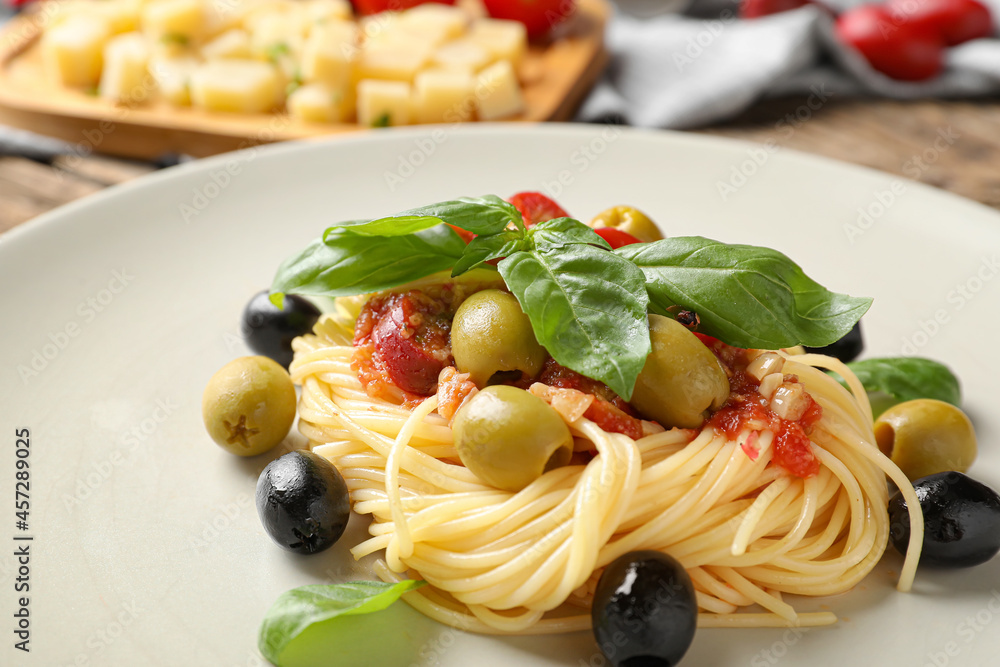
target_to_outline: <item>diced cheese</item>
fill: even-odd
[[[422,70],[430,55],[429,47],[425,44],[418,42],[388,44],[378,43],[365,45],[361,52],[358,63],[358,70],[359,78],[393,80],[411,82],[418,71]]]
[[[103,56],[103,68],[99,88],[100,97],[118,102],[140,102],[149,98],[155,87],[155,80],[148,76],[149,49],[146,41],[141,34],[133,32],[116,36],[106,44]]]
[[[191,56],[172,58],[158,57],[154,56],[149,62],[149,70],[156,81],[160,98],[177,107],[189,106],[191,102],[190,91],[190,80],[193,73],[199,66],[199,61]]]
[[[229,59],[252,59],[252,52],[249,33],[241,29],[235,28],[223,33],[210,42],[204,45],[201,50],[202,54],[206,60],[231,58]]]
[[[281,101],[284,83],[281,75],[276,67],[269,63],[245,60],[214,60],[201,65],[191,76],[191,97],[194,105],[208,110],[253,113],[261,113],[273,110]]]
[[[111,32],[108,22],[104,19],[91,15],[82,14],[77,16],[67,18],[59,24],[49,29],[44,33],[41,43],[42,54],[46,69],[50,72],[50,76],[67,86],[95,86],[100,78],[103,65],[103,50]]]
[[[257,15],[249,24],[252,48],[256,57],[263,59],[274,59],[280,55],[289,55],[298,56],[301,52],[304,40],[304,24],[301,16],[296,12],[274,12]]]
[[[527,49],[527,35],[525,25],[516,21],[496,19],[479,19],[472,24],[469,33],[469,38],[489,52],[495,60],[508,60],[515,66],[519,64]]]
[[[442,70],[430,70],[421,72],[415,77],[413,111],[414,123],[450,123],[471,120],[475,108],[474,81],[472,75],[466,72]]]
[[[353,12],[351,4],[346,0],[301,0],[302,13],[305,21],[307,33],[311,34],[316,27],[335,22],[352,22]]]
[[[491,54],[469,38],[462,38],[447,43],[437,48],[431,58],[432,64],[441,68],[458,70],[473,73],[477,72],[494,60]]]
[[[358,53],[357,40],[357,29],[353,23],[334,21],[314,28],[306,41],[301,60],[301,76],[307,82],[323,82],[337,88],[345,86],[351,82],[354,65]]]
[[[144,0],[106,0],[101,2],[94,2],[94,11],[108,20],[111,31],[116,34],[135,31],[139,29],[142,6],[145,4]]]
[[[203,4],[198,0],[154,0],[143,7],[141,22],[143,32],[153,41],[175,42],[181,44],[193,44],[201,39],[206,28]]]
[[[357,88],[357,115],[359,124],[368,127],[392,126],[407,125],[410,121],[410,103],[411,87],[407,82],[397,81],[366,79],[359,82]]]
[[[331,123],[346,122],[349,117],[349,107],[347,100],[346,89],[337,89],[323,83],[311,83],[295,89],[289,96],[286,102],[287,107],[292,116],[310,122],[318,122]]]
[[[436,40],[439,34],[442,40],[458,38],[464,34],[468,28],[470,21],[470,16],[466,11],[458,7],[445,5],[431,2],[414,7],[402,13],[400,22],[410,31],[420,34],[432,35]]]
[[[475,86],[475,96],[478,102],[479,119],[484,121],[495,120],[509,117],[524,112],[524,103],[514,70],[509,61],[502,60],[485,69],[478,75]]]

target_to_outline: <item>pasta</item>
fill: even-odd
[[[697,596],[700,627],[823,625],[837,621],[832,612],[797,613],[784,595],[825,596],[849,590],[868,574],[882,555],[889,537],[887,476],[901,488],[910,508],[920,507],[909,481],[874,445],[871,410],[861,384],[843,364],[827,356],[782,353],[777,373],[795,374],[824,412],[810,436],[820,472],[803,480],[771,464],[775,436],[770,431],[745,431],[733,439],[707,425],[699,429],[650,429],[638,440],[604,430],[580,415],[568,422],[579,449],[597,449],[590,463],[556,468],[515,494],[487,486],[459,462],[447,420],[436,412],[438,397],[433,395],[413,409],[368,396],[351,365],[353,321],[343,314],[323,317],[312,334],[296,339],[292,378],[302,387],[298,426],[316,452],[336,465],[347,481],[356,513],[372,515],[371,538],[351,550],[355,558],[385,550],[376,570],[385,581],[419,577],[430,583],[406,600],[429,617],[459,628],[490,634],[530,634],[574,631],[590,628],[589,604],[601,569],[621,554],[638,549],[661,549],[679,560],[691,576]],[[921,545],[922,516],[911,511],[911,542],[897,588],[908,591],[913,579]],[[821,370],[832,369],[848,380],[850,392]]]

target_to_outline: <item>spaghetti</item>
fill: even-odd
[[[413,409],[368,396],[351,365],[353,320],[342,315],[323,317],[312,334],[295,340],[292,378],[302,386],[299,427],[316,451],[336,465],[347,481],[356,513],[372,515],[371,538],[351,550],[356,558],[385,550],[375,569],[382,579],[421,578],[430,583],[406,599],[424,614],[455,627],[490,634],[535,634],[589,629],[589,606],[601,569],[622,554],[639,549],[662,550],[680,561],[694,581],[701,627],[802,626],[835,623],[833,613],[797,613],[783,595],[825,596],[849,590],[871,571],[885,550],[889,534],[887,476],[900,487],[910,508],[920,507],[908,480],[873,444],[871,409],[861,384],[843,364],[826,356],[783,354],[770,372],[795,375],[824,413],[809,435],[820,472],[807,478],[794,477],[771,462],[775,437],[773,432],[745,430],[733,439],[710,426],[652,432],[636,440],[603,430],[579,414],[567,419],[578,446],[598,452],[588,464],[554,468],[516,494],[484,485],[458,459],[447,420],[435,412],[439,397],[432,396]],[[897,588],[910,589],[921,546],[922,515],[911,510],[911,542]],[[832,369],[848,380],[849,392],[820,369]],[[745,611],[756,604],[763,612]]]

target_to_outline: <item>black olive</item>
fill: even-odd
[[[1000,496],[995,491],[959,472],[949,471],[924,477],[914,482],[914,488],[922,509],[925,526],[920,565],[947,568],[970,567],[991,560],[1000,550]],[[910,522],[906,503],[898,490],[889,501],[890,537],[895,548],[905,556],[910,536]]]
[[[672,557],[661,552],[648,550],[627,553],[609,564],[601,576],[595,591],[591,614],[595,638],[608,661],[616,667],[671,667],[678,664],[693,640],[697,621],[697,604],[691,579],[682,566]]]
[[[350,515],[350,500],[346,483],[338,470],[325,459],[309,451],[292,451],[271,462],[261,473],[256,488],[256,505],[261,522],[270,536],[279,546],[294,552],[308,554],[320,552],[332,546],[344,532]]]
[[[817,348],[805,347],[807,352],[823,354],[834,357],[845,363],[852,361],[860,355],[864,348],[863,340],[860,319],[849,332],[840,339],[826,346]]]
[[[250,348],[257,354],[269,357],[288,369],[293,357],[291,342],[296,337],[310,332],[320,315],[320,311],[310,302],[296,295],[284,295],[284,309],[279,309],[269,300],[269,290],[264,290],[253,296],[244,309],[241,321],[241,334]]]

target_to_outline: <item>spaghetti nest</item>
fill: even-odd
[[[459,462],[448,421],[436,413],[436,395],[412,409],[368,397],[352,368],[351,326],[327,315],[312,334],[295,340],[292,377],[302,387],[299,428],[317,452],[335,464],[347,481],[356,513],[371,515],[370,538],[351,551],[356,558],[384,549],[376,568],[382,579],[421,578],[430,584],[407,596],[407,601],[426,615],[453,626],[487,634],[569,632],[590,627],[589,606],[601,569],[621,554],[640,549],[660,549],[679,560],[692,577],[699,607],[699,626],[820,625],[836,622],[832,613],[797,613],[782,595],[824,596],[843,592],[857,584],[877,563],[889,540],[886,474],[902,489],[909,507],[920,507],[908,480],[874,445],[871,410],[861,384],[842,363],[821,355],[785,355],[783,372],[795,374],[824,412],[809,437],[821,470],[804,480],[770,464],[774,435],[766,430],[730,438],[707,425],[700,430],[672,429],[636,439],[605,431],[581,416],[568,423],[576,439],[598,453],[588,463],[553,469],[516,494],[487,486]],[[898,587],[907,591],[914,576],[922,533],[922,516],[911,512],[912,537]],[[822,370],[833,369],[849,381],[849,392]]]

